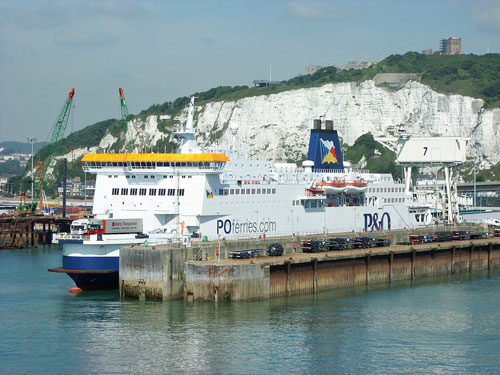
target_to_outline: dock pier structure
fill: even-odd
[[[0,217],[0,249],[18,249],[30,247],[38,247],[39,244],[51,244],[52,240],[52,233],[63,232],[69,232],[72,219],[63,217],[31,215],[5,215]]]
[[[293,239],[289,237],[271,241],[282,243],[286,253],[279,257],[262,256],[246,259],[229,259],[223,256],[231,251],[255,248],[256,240],[224,241],[220,246],[223,260],[206,254],[215,254],[218,243],[202,242],[191,248],[183,248],[166,245],[150,247],[134,246],[121,248],[120,257],[120,297],[154,300],[184,299],[188,301],[247,301],[318,292],[331,289],[405,280],[413,280],[425,277],[500,268],[500,238],[493,238],[412,245],[395,245],[383,247],[314,253],[294,252],[300,249],[300,236]],[[203,260],[195,260],[201,253]],[[398,233],[391,233],[394,239]]]

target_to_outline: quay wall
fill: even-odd
[[[189,301],[226,301],[230,300],[241,301],[247,301],[265,299],[270,297],[270,285],[269,281],[270,277],[269,266],[262,264],[233,264],[222,267],[216,264],[202,264],[186,263],[186,271],[185,298]]]
[[[178,299],[183,298],[184,294],[185,266],[185,262],[189,254],[189,249],[176,247],[157,249],[153,247],[131,246],[133,247],[125,247],[120,249],[120,265],[119,269],[120,281],[120,295],[133,297],[142,300],[161,300]]]
[[[221,260],[216,259],[217,243],[201,242],[190,248],[181,248],[168,245],[150,247],[134,246],[121,248],[120,256],[120,296],[125,297],[153,300],[185,299],[189,301],[247,301],[306,293],[313,293],[330,289],[387,282],[477,270],[500,268],[500,238],[415,245],[399,245],[382,248],[359,249],[308,254],[301,253],[298,238],[278,240],[274,238],[267,241],[266,246],[279,241],[285,248],[285,254],[280,257],[259,256],[251,259],[228,259],[227,254],[231,251],[257,248],[255,239],[244,241],[220,241]]]

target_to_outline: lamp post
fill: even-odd
[[[31,180],[32,178],[31,185],[31,196],[32,200],[34,196],[34,174],[33,170],[34,146],[34,142],[38,141],[36,137],[28,137],[27,139],[30,143],[31,141]]]
[[[217,260],[220,264],[220,237],[219,228],[217,228],[217,245],[216,252]],[[217,223],[220,219],[220,214],[218,210],[217,213]],[[217,224],[218,226],[218,223]]]
[[[473,181],[474,185],[473,200],[473,205],[475,210],[476,206],[476,164],[474,161],[473,168],[474,174],[473,172],[474,177]]]

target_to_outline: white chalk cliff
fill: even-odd
[[[309,130],[312,125],[312,120],[321,116],[334,121],[334,128],[337,129],[344,142],[350,145],[360,136],[368,132],[376,136],[387,135],[395,130],[398,125],[404,125],[410,134],[433,136],[455,136],[470,137],[469,148],[470,159],[479,157],[485,164],[494,164],[500,162],[500,109],[483,110],[483,100],[457,95],[446,95],[435,92],[429,87],[411,80],[401,89],[394,91],[375,86],[374,81],[365,81],[359,84],[355,83],[328,84],[317,88],[301,89],[268,96],[251,97],[229,102],[215,102],[198,109],[197,128],[206,141],[209,131],[222,128],[227,122],[237,122],[240,127],[238,134],[239,144],[249,151],[251,155],[259,155],[273,160],[290,158],[294,159],[307,152]],[[232,137],[228,129],[222,139]]]
[[[247,150],[251,156],[272,160],[300,159],[302,153],[306,154],[312,120],[321,116],[334,121],[334,128],[338,130],[343,142],[351,145],[360,135],[370,132],[375,136],[390,135],[399,125],[403,125],[410,134],[432,136],[458,136],[469,137],[469,159],[480,159],[482,168],[500,162],[500,108],[485,111],[482,100],[458,95],[441,94],[418,82],[410,81],[402,88],[396,91],[376,86],[372,80],[359,83],[349,83],[327,84],[321,87],[295,90],[272,95],[250,97],[234,101],[220,101],[197,107],[195,123],[200,143],[207,145],[217,132],[223,130],[221,142],[233,140],[228,124],[236,123],[240,126],[237,137],[239,146]],[[165,135],[157,130],[157,116],[150,116],[144,122],[137,118],[129,122],[124,144],[128,146],[128,152],[146,151]],[[92,148],[89,152],[108,147],[115,141],[108,133],[98,148]],[[187,110],[180,117],[180,121],[185,121]]]

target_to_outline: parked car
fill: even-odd
[[[423,235],[411,234],[410,237],[410,242],[413,244],[418,244],[429,243],[433,242],[434,239],[433,236],[427,235]]]
[[[451,231],[441,231],[433,234],[433,241],[435,242],[439,242],[452,241],[453,239],[453,235]]]
[[[466,240],[470,239],[470,232],[468,231],[462,230],[452,231],[452,239],[455,240]]]
[[[352,247],[352,243],[350,239],[349,238],[335,237],[330,237],[328,240],[327,244],[328,250],[344,250],[348,249]]]

